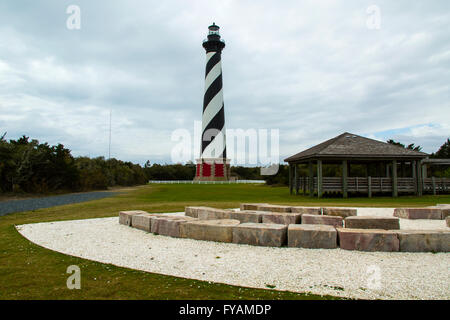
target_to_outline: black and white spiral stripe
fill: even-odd
[[[207,52],[207,59],[205,77],[205,89],[202,122],[202,158],[226,158],[225,131],[224,103],[223,98],[222,72],[221,65],[221,52]]]

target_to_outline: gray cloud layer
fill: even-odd
[[[366,27],[368,2],[354,1],[80,1],[67,1],[9,1],[0,3],[0,131],[8,131],[8,138],[16,138],[23,134],[51,143],[61,143],[73,150],[74,155],[107,156],[109,112],[113,115],[112,156],[141,163],[148,159],[154,162],[169,162],[171,149],[176,144],[170,140],[172,131],[179,128],[193,129],[193,121],[201,119],[205,50],[200,46],[209,25],[213,20],[221,26],[221,33],[227,44],[223,54],[224,91],[227,128],[280,128],[281,158],[347,131],[383,140],[390,138],[423,145],[426,152],[435,152],[450,134],[450,28],[450,1],[423,1],[412,4],[408,1],[376,1],[381,11],[381,29],[372,31]],[[73,3],[81,8],[81,30],[66,29],[66,8]]]

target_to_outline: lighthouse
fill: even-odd
[[[195,180],[206,181],[212,181],[229,180],[230,176],[230,162],[226,157],[225,117],[224,110],[223,85],[222,77],[221,54],[224,47],[225,43],[221,38],[219,31],[220,27],[214,23],[208,27],[209,31],[207,38],[203,42],[203,47],[206,51],[205,90],[203,103],[201,145],[200,157],[197,161],[196,173]]]

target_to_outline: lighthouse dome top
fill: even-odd
[[[213,24],[208,27],[209,31],[209,34],[219,34],[219,31],[220,27],[213,22]]]
[[[208,52],[221,52],[224,47],[225,47],[225,43],[223,39],[222,40],[219,31],[220,27],[214,23],[208,27],[209,31],[209,33],[207,37],[207,39],[203,40],[203,46],[206,50]]]

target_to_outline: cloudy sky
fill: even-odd
[[[186,129],[193,133],[194,121],[200,121],[203,97],[205,52],[201,45],[207,33],[207,26],[214,22],[221,26],[221,34],[227,45],[222,58],[226,123],[227,128],[279,129],[281,159],[346,131],[381,140],[392,138],[406,144],[413,143],[422,145],[425,152],[435,152],[450,135],[450,0],[408,1],[316,1],[223,0],[217,1],[152,1],[8,0],[0,2],[0,134],[7,132],[7,140],[25,135],[51,144],[62,143],[77,156],[108,156],[109,116],[112,111],[112,157],[143,164],[148,158],[151,162],[171,162],[171,151],[176,144],[170,137],[176,129]],[[77,5],[81,11],[81,29],[67,29],[67,7]]]

